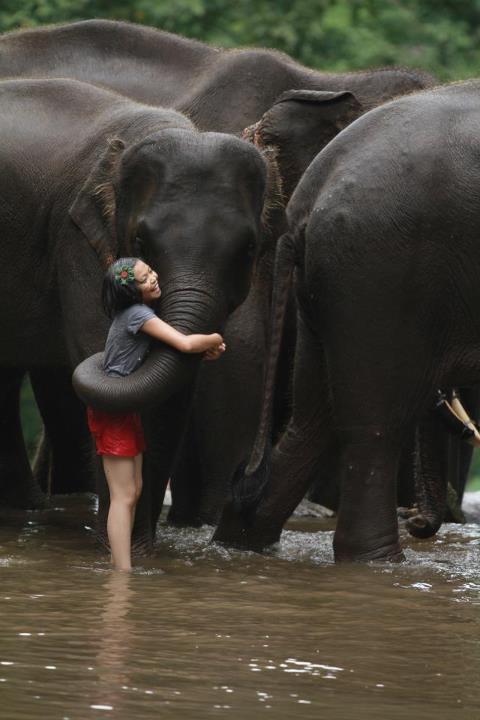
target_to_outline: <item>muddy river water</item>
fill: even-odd
[[[51,510],[0,517],[0,717],[8,720],[114,718],[123,720],[229,718],[237,720],[326,718],[336,720],[480,718],[480,524],[446,525],[433,541],[413,540],[402,533],[407,561],[400,565],[334,565],[331,547],[333,520],[292,520],[276,549],[264,555],[233,551],[209,544],[211,529],[183,530],[161,527],[154,557],[141,561],[132,576],[111,572],[106,557],[98,554],[93,539],[94,510],[92,497],[57,498]]]

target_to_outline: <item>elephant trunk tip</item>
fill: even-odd
[[[252,470],[246,462],[241,462],[235,471],[232,482],[232,490],[233,506],[236,511],[240,513],[248,516],[254,511],[260,500],[269,478],[271,462],[271,448],[270,443],[267,443],[260,461]]]
[[[435,520],[423,514],[420,513],[407,520],[406,525],[408,532],[414,537],[421,539],[426,539],[435,535],[440,528],[441,522]]]
[[[230,501],[225,505],[218,525],[211,540],[238,549],[260,552],[267,546],[274,544],[279,540],[281,529],[267,527],[262,523],[258,524],[257,510],[261,502],[269,479],[271,463],[271,444],[267,443],[259,464],[249,470],[247,463],[243,462],[237,467],[232,480],[232,493]]]
[[[256,518],[255,514],[255,510],[239,512],[235,507],[233,502],[229,502],[223,509],[221,518],[219,524],[213,534],[211,542],[235,549],[245,551],[250,551],[260,553],[267,547],[273,545],[279,541],[281,530],[262,527],[257,527],[255,522]]]

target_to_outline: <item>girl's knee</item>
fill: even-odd
[[[123,493],[115,493],[111,499],[111,503],[121,505],[131,509],[136,505],[137,499],[135,488],[132,488],[132,490],[121,492]]]

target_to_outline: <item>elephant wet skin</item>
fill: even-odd
[[[335,441],[340,448],[338,477],[342,485],[334,543],[335,557],[342,560],[397,559],[401,556],[395,507],[397,474],[401,450],[412,427],[433,406],[437,388],[477,385],[480,378],[480,255],[477,241],[480,212],[476,189],[480,181],[479,165],[480,83],[474,81],[431,90],[393,101],[364,115],[330,143],[307,169],[288,206],[289,241],[296,248],[295,286],[299,309],[299,328],[295,360],[293,412],[288,427],[272,453],[269,475],[254,508],[228,504],[216,532],[215,539],[247,547],[262,547],[279,539],[284,522],[308,485],[310,471]],[[258,438],[257,444],[264,448],[267,440]]]
[[[226,496],[229,480],[236,465],[248,455],[254,439],[254,430],[260,407],[271,293],[271,271],[275,244],[285,225],[283,205],[311,160],[341,130],[367,110],[400,94],[415,91],[432,84],[433,79],[425,73],[399,68],[350,73],[326,73],[304,67],[282,53],[261,49],[223,50],[192,40],[138,25],[95,20],[11,33],[0,38],[0,76],[72,77],[110,88],[144,103],[173,107],[186,113],[200,129],[239,134],[246,129],[245,136],[276,156],[282,190],[270,212],[270,228],[246,300],[230,317],[223,331],[230,351],[217,368],[201,367],[193,407],[191,425],[187,434],[188,444],[174,478],[172,517],[176,522],[216,522]],[[291,322],[291,334],[286,333],[281,363],[284,369],[284,393],[277,393],[277,431],[287,414],[289,377],[296,330]],[[48,435],[54,437],[54,427]]]
[[[140,255],[158,272],[163,292],[159,307],[164,320],[185,333],[221,330],[228,316],[247,296],[259,238],[267,172],[264,159],[252,145],[229,135],[197,132],[189,120],[175,111],[142,105],[105,90],[73,80],[19,80],[0,82],[0,119],[2,171],[0,175],[1,260],[4,267],[16,268],[2,282],[1,327],[9,341],[1,346],[0,361],[4,369],[4,406],[2,414],[9,429],[9,446],[22,446],[17,409],[19,380],[25,370],[35,373],[43,368],[70,368],[104,347],[108,322],[100,307],[100,289],[105,266],[116,256]],[[161,405],[175,394],[189,394],[200,361],[157,344],[143,367],[127,379],[105,379],[103,408],[116,412],[139,407],[152,415],[158,425],[147,430],[151,439],[162,425]],[[160,466],[146,471],[146,488],[137,522],[137,541],[151,541],[158,508],[151,509],[152,497],[161,495],[158,487],[166,483],[176,448],[173,441]],[[14,499],[20,486],[30,493],[31,480],[27,463],[13,458],[5,446],[0,503],[26,504],[27,498]],[[169,430],[178,444],[189,404],[179,401],[168,417]],[[105,517],[101,502],[99,518]]]
[[[333,91],[349,90],[355,94],[365,111],[386,100],[433,84],[433,78],[425,72],[412,69],[392,68],[351,73],[325,73],[302,66],[287,55],[278,51],[254,48],[226,50],[142,25],[104,20],[89,20],[74,23],[36,28],[5,34],[0,38],[0,77],[67,77],[109,88],[140,102],[174,108],[187,114],[199,129],[219,131],[237,134],[260,119],[284,92],[292,90]],[[302,123],[302,114],[297,114],[296,119]]]

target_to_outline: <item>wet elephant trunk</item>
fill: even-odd
[[[406,524],[411,535],[420,538],[427,538],[433,536],[439,529],[445,518],[447,497],[449,437],[439,419],[430,411],[419,423],[416,430],[415,467],[415,491],[418,510],[418,514],[409,519]]]
[[[180,352],[162,343],[153,341],[154,345],[149,355],[140,368],[127,377],[111,377],[105,374],[102,367],[103,353],[98,353],[84,360],[75,370],[72,380],[75,390],[86,404],[110,413],[123,413],[140,411],[148,407],[160,405],[194,379],[201,357],[198,353],[190,354]],[[215,332],[225,315],[223,303],[209,293],[190,289],[165,291],[159,311],[163,320],[185,334]]]
[[[212,540],[232,545],[256,549],[270,543],[271,535],[268,530],[269,518],[261,526],[257,533],[248,533],[246,528],[251,528],[256,511],[270,480],[271,470],[271,449],[272,415],[274,395],[274,387],[286,308],[290,291],[294,264],[294,250],[290,236],[286,235],[279,240],[276,255],[274,284],[272,300],[272,313],[270,346],[265,379],[261,414],[255,442],[247,465],[243,464],[237,469],[233,482],[233,498],[225,507]]]

